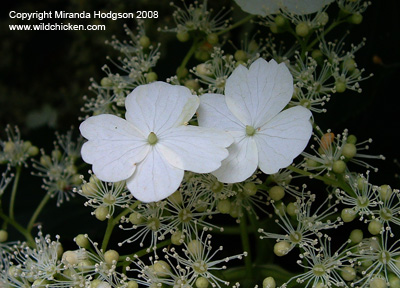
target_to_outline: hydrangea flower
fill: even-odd
[[[81,152],[84,161],[93,165],[93,171],[100,180],[108,182],[115,182],[126,180],[127,187],[136,198],[144,202],[158,201],[167,197],[177,190],[183,178],[184,170],[200,173],[209,173],[219,168],[222,160],[228,156],[227,148],[233,141],[230,135],[214,129],[187,125],[199,106],[199,98],[191,93],[187,87],[175,86],[162,82],[155,82],[150,84],[140,86],[134,89],[126,98],[126,120],[110,114],[104,114],[91,117],[85,120],[80,126],[81,134],[90,141],[84,143]]]
[[[226,81],[225,96],[218,94],[205,94],[200,97],[201,102],[198,112],[199,126],[223,129],[233,136],[234,142],[229,148],[229,155],[222,163],[222,167],[213,172],[219,181],[227,183],[241,182],[251,176],[258,167],[266,174],[276,173],[281,168],[286,167],[292,163],[293,159],[303,151],[311,137],[312,126],[309,120],[311,113],[308,109],[298,106],[282,111],[291,99],[293,92],[293,78],[285,64],[278,64],[273,59],[269,62],[260,58],[250,65],[249,70],[240,64]]]
[[[244,11],[254,15],[259,15],[264,17],[271,14],[275,14],[279,12],[279,9],[283,9],[290,13],[298,15],[302,15],[309,14],[316,12],[321,9],[325,6],[334,0],[277,0],[234,0],[241,8]]]

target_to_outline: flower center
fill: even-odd
[[[320,277],[324,275],[325,273],[325,267],[321,264],[316,264],[312,269],[313,274],[316,276]]]
[[[249,136],[253,136],[255,134],[256,130],[255,128],[249,125],[246,125],[246,134]]]
[[[151,145],[155,145],[158,141],[158,139],[155,133],[153,132],[151,132],[148,136],[148,138],[147,139],[149,144]]]

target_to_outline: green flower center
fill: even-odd
[[[387,221],[390,221],[392,219],[393,215],[392,211],[389,208],[385,207],[380,210],[380,214],[383,219]]]
[[[249,125],[246,125],[246,134],[249,136],[253,136],[255,134],[256,130],[255,128]]]
[[[316,264],[312,269],[312,271],[315,276],[319,276],[319,277],[324,275],[325,273],[325,267],[321,264]]]
[[[381,263],[386,265],[390,260],[391,258],[390,253],[387,251],[381,251],[378,256],[379,263],[380,261]]]
[[[149,144],[151,145],[155,145],[158,141],[158,139],[155,133],[153,132],[151,132],[148,136],[148,138],[147,139]]]

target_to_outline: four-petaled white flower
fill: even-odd
[[[199,126],[222,129],[230,133],[234,138],[234,143],[228,148],[229,156],[222,162],[222,166],[213,173],[219,181],[227,183],[240,182],[251,176],[258,167],[266,174],[276,173],[281,168],[286,167],[292,163],[293,159],[303,151],[311,137],[312,126],[309,120],[311,113],[308,109],[298,106],[281,111],[289,102],[293,93],[293,78],[285,64],[277,64],[273,59],[269,62],[260,58],[253,63],[248,70],[240,64],[226,81],[225,96],[218,94],[205,94],[200,97],[200,106],[198,112],[198,118]]]
[[[199,98],[191,94],[188,88],[181,86],[175,86],[161,82],[155,82],[150,84],[140,86],[133,90],[126,98],[126,120],[110,114],[104,114],[87,118],[80,126],[81,133],[88,141],[83,145],[81,153],[84,161],[93,165],[93,171],[100,180],[110,182],[126,181],[128,188],[137,199],[146,202],[158,201],[167,197],[177,190],[183,178],[184,170],[200,173],[209,173],[219,168],[222,160],[228,156],[227,147],[234,141],[229,134],[216,129],[186,125],[199,107]]]
[[[318,11],[328,4],[335,0],[234,0],[240,6],[242,10],[248,13],[255,15],[259,15],[264,17],[268,15],[273,14],[279,13],[279,9],[283,9],[288,12],[293,14],[300,15],[310,14]]]

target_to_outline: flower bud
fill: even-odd
[[[8,238],[8,232],[5,230],[0,230],[0,243],[6,242]]]
[[[75,239],[74,238],[76,244],[80,247],[87,249],[90,247],[90,243],[87,237],[83,234],[80,234],[76,236]]]
[[[341,212],[341,217],[344,222],[350,222],[354,220],[357,214],[356,211],[350,208],[344,208]]]
[[[257,193],[257,189],[258,190],[256,185],[255,184],[251,182],[247,182],[244,186],[243,189],[244,193],[248,196],[253,196]]]
[[[179,245],[183,244],[184,240],[184,235],[180,230],[176,230],[176,231],[172,233],[171,238],[171,243],[175,245]]]
[[[197,278],[195,283],[197,288],[207,288],[209,285],[209,281],[206,279],[208,278],[202,277],[201,276]]]
[[[386,288],[388,287],[385,280],[383,278],[379,278],[378,277],[374,278],[370,283],[370,286],[368,287],[373,288]]]
[[[296,215],[298,210],[295,204],[296,203],[290,202],[286,207],[286,211],[288,215],[293,216],[295,216]]]
[[[150,72],[146,74],[146,78],[148,84],[149,83],[156,81],[158,79],[158,75],[154,72]]]
[[[341,269],[341,274],[342,278],[346,281],[351,281],[355,279],[356,275],[356,273],[355,269],[349,266],[346,266]]]
[[[197,240],[192,240],[187,244],[187,248],[189,252],[193,255],[199,255],[203,248],[203,246],[201,242]]]
[[[361,14],[357,13],[356,13],[352,15],[348,18],[348,22],[352,24],[356,24],[357,25],[361,23],[363,19],[363,16]]]
[[[109,215],[109,210],[108,208],[104,206],[99,206],[101,207],[96,208],[94,212],[95,217],[99,220],[102,221],[106,220],[108,215]]]
[[[278,28],[284,28],[282,27],[286,26],[287,22],[286,18],[281,15],[277,15],[274,20],[275,23]]]
[[[127,287],[125,288],[137,288],[139,287],[137,282],[133,280],[131,280],[127,283]]]
[[[210,45],[214,45],[218,44],[219,41],[218,36],[216,33],[211,33],[207,35],[207,39],[208,43],[212,44]]]
[[[295,30],[297,35],[301,37],[303,37],[307,36],[310,32],[311,30],[309,26],[306,22],[299,22],[301,23],[297,24]]]
[[[380,194],[380,198],[384,201],[386,201],[391,197],[392,191],[391,187],[390,186],[385,184],[386,185],[381,185],[379,189]]]
[[[176,191],[168,197],[168,200],[177,205],[179,205],[183,203],[183,200],[182,193],[178,190]]]
[[[335,83],[335,88],[336,92],[340,93],[344,93],[342,92],[346,91],[346,85],[345,81],[341,80],[338,79]]]
[[[355,145],[350,143],[347,143],[343,146],[342,151],[342,155],[345,157],[349,159],[353,158],[356,154],[357,153],[357,149]]]
[[[333,162],[333,164],[332,169],[334,173],[339,174],[343,174],[345,172],[346,168],[347,167],[345,162],[342,160],[337,160]]]
[[[119,254],[117,251],[113,250],[109,250],[104,253],[105,262],[109,265],[112,265],[118,262]]]
[[[229,214],[231,210],[231,203],[229,199],[221,199],[223,200],[219,200],[217,205],[217,209],[220,213],[225,214]]]
[[[285,195],[285,193],[284,189],[280,186],[274,186],[270,188],[268,192],[272,200],[277,201],[281,200]]]
[[[368,228],[368,230],[372,235],[376,235],[380,233],[382,230],[382,224],[377,220],[373,220],[369,223]]]
[[[235,60],[238,61],[245,61],[243,62],[247,61],[248,57],[247,58],[247,53],[245,51],[241,50],[237,50],[234,55]]]
[[[170,276],[171,272],[171,268],[169,264],[161,259],[153,264],[153,268],[155,272],[158,277],[166,277]]]
[[[349,239],[350,239],[352,243],[356,244],[360,243],[363,239],[363,234],[362,230],[358,229],[354,229],[350,234]]]
[[[268,277],[263,280],[263,288],[274,288],[276,287],[276,283],[273,277]]]
[[[141,36],[139,40],[139,44],[144,48],[146,49],[147,48],[150,46],[151,42],[148,36],[144,35],[142,36]]]
[[[188,88],[193,90],[196,91],[200,88],[200,87],[199,83],[196,80],[190,79],[186,81],[185,81],[184,85]]]
[[[286,255],[290,250],[290,243],[286,241],[280,241],[274,245],[274,251],[275,255],[276,255],[280,257]]]
[[[179,41],[181,42],[185,42],[189,40],[190,36],[188,32],[184,31],[179,31],[181,32],[178,32],[176,36]]]

